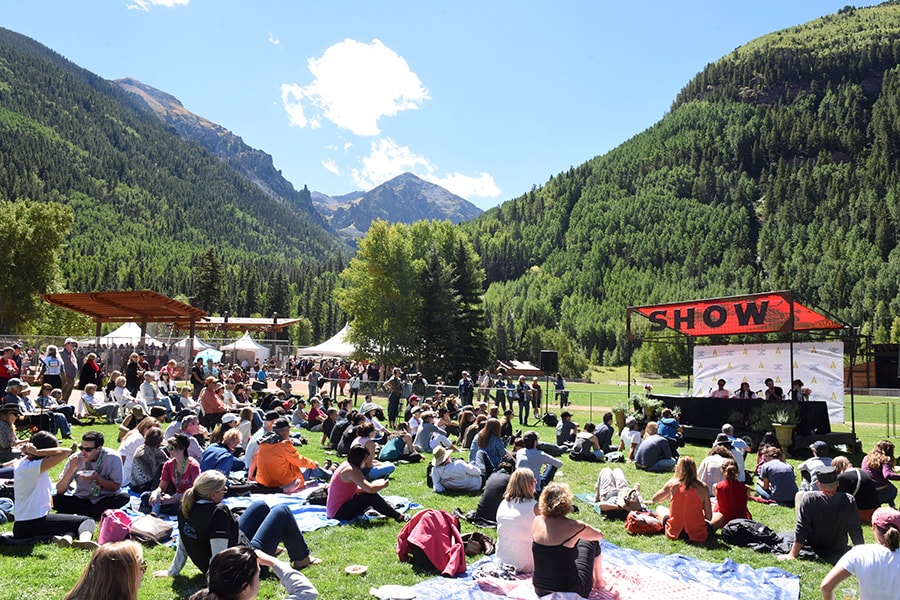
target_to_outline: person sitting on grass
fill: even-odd
[[[867,473],[857,468],[853,468],[849,460],[843,456],[833,458],[832,465],[838,474],[838,492],[850,494],[855,498],[861,523],[870,523],[872,515],[881,503],[878,497],[876,488],[874,483]]]
[[[61,514],[51,513],[51,497],[53,490],[48,471],[71,456],[76,448],[60,448],[56,439],[52,434],[44,431],[37,431],[23,447],[24,459],[18,462],[14,470],[15,520],[12,534],[15,539],[22,539],[40,536],[54,536],[54,540],[58,545],[93,550],[97,548],[97,543],[91,540],[96,524],[93,518],[75,514]]]
[[[629,484],[622,469],[606,467],[600,473],[596,482],[594,501],[607,518],[625,519],[629,511],[634,510],[638,511],[644,508],[639,492],[640,488],[640,482],[633,487]]]
[[[189,456],[190,439],[184,434],[178,434],[168,440],[167,448],[172,458],[165,462],[162,469],[158,488],[152,492],[145,492],[141,497],[141,512],[169,515],[177,515],[183,494],[193,486],[194,482],[201,472],[198,462]]]
[[[712,512],[708,489],[697,477],[697,467],[692,456],[681,456],[676,464],[674,476],[651,498],[654,503],[670,500],[670,507],[658,506],[656,512],[663,524],[666,536],[671,539],[682,539],[696,543],[703,543],[712,535],[713,529],[710,523]]]
[[[209,569],[212,558],[227,548],[242,543],[270,554],[276,554],[279,543],[283,543],[295,569],[301,569],[313,564],[322,563],[321,559],[313,557],[289,507],[282,503],[271,508],[263,501],[255,501],[237,518],[222,501],[227,491],[227,479],[220,471],[212,470],[200,474],[190,489],[183,495],[178,519],[179,537],[175,556],[169,569],[155,572],[156,577],[175,576],[180,574],[188,559],[205,575]]]
[[[716,440],[716,444],[708,452],[701,462],[698,468],[698,478],[706,485],[711,496],[715,495],[715,485],[725,479],[724,473],[722,467],[726,460],[734,460],[731,450],[731,441],[723,434],[719,434]]]
[[[653,472],[668,472],[674,469],[676,462],[672,455],[671,447],[667,439],[657,434],[657,422],[651,421],[646,424],[644,439],[635,452],[634,461],[637,469]]]
[[[297,492],[304,487],[307,478],[328,481],[331,477],[331,472],[321,467],[314,461],[298,454],[290,438],[290,423],[287,418],[281,417],[274,421],[272,433],[260,439],[259,447],[250,466],[249,477],[261,485],[271,488],[281,488],[283,492],[289,494]]]
[[[190,596],[190,600],[252,600],[257,598],[260,585],[260,567],[270,567],[288,593],[287,600],[315,600],[318,596],[318,592],[309,579],[289,565],[266,553],[248,546],[242,545],[224,550],[213,558],[207,576],[207,586]]]
[[[893,509],[882,507],[872,513],[872,530],[877,543],[859,545],[854,547],[840,558],[837,563],[821,582],[820,589],[824,599],[829,600],[833,598],[835,589],[839,584],[853,575],[857,576],[859,587],[859,598],[870,600],[886,600],[895,598],[900,588],[900,513]]]
[[[897,489],[889,480],[900,480],[900,473],[895,472],[894,444],[887,440],[881,440],[875,444],[872,451],[863,458],[862,465],[862,470],[868,474],[875,484],[880,502],[893,507],[897,494]]]
[[[756,484],[756,492],[764,499],[774,501],[783,506],[793,507],[795,503],[795,497],[798,491],[793,468],[790,464],[785,462],[783,451],[779,448],[769,445],[764,452],[768,460],[759,466],[760,481]]]
[[[714,485],[714,493],[716,500],[716,507],[710,522],[714,528],[720,529],[733,519],[752,519],[751,515],[747,507],[749,488],[738,480],[738,473],[739,469],[736,462],[729,458],[722,462],[721,469],[724,479]]]
[[[92,430],[83,434],[79,448],[80,452],[69,457],[56,484],[56,493],[53,497],[53,507],[60,513],[83,515],[99,520],[104,510],[121,508],[129,502],[131,496],[122,490],[123,468],[123,458],[116,452],[104,447],[105,438],[101,432]],[[70,495],[67,492],[74,481],[74,493]]]
[[[830,466],[819,469],[818,474],[819,491],[814,491],[798,494],[797,524],[793,543],[789,554],[779,555],[779,560],[790,560],[798,558],[804,545],[818,557],[834,564],[849,548],[847,541],[848,536],[854,545],[864,544],[856,502],[851,495],[837,492],[837,474],[834,468]]]
[[[519,573],[533,572],[534,560],[531,548],[533,520],[538,513],[537,502],[534,498],[536,479],[530,469],[521,468],[514,471],[510,477],[501,502],[496,511],[497,533],[496,560],[503,564],[513,565]]]
[[[419,463],[422,459],[422,455],[414,450],[412,441],[412,437],[409,431],[409,427],[407,423],[400,421],[397,425],[395,432],[391,434],[380,452],[378,459],[384,463],[392,463],[401,460],[412,463]]]
[[[602,585],[602,568],[600,544],[603,535],[601,531],[583,522],[567,517],[573,510],[573,497],[568,485],[559,483],[551,483],[542,491],[538,506],[539,514],[534,518],[532,528],[532,549],[534,568],[532,580],[536,595],[542,596],[558,592],[575,592],[586,599],[594,588]]]
[[[433,468],[431,474],[434,491],[439,494],[448,491],[477,491],[481,489],[484,481],[481,470],[477,466],[460,459],[453,460],[451,456],[453,451],[440,446],[435,448],[432,463]]]
[[[326,517],[344,521],[349,521],[357,518],[371,508],[388,517],[400,522],[409,521],[409,516],[400,513],[384,500],[382,496],[378,493],[389,485],[389,480],[383,479],[368,482],[360,468],[368,456],[368,451],[362,446],[350,447],[346,460],[335,471],[329,484],[326,506]]]
[[[535,475],[538,480],[536,490],[537,494],[547,485],[552,482],[557,470],[562,467],[562,461],[538,449],[539,438],[537,432],[529,431],[522,437],[523,448],[516,452],[516,468],[529,468]]]
[[[499,466],[500,462],[508,453],[500,435],[501,426],[500,421],[494,418],[488,418],[471,447],[469,455],[469,462],[479,467],[485,479]]]
[[[390,462],[384,462],[375,459],[377,448],[373,437],[377,436],[373,422],[366,421],[359,426],[356,431],[357,435],[356,439],[352,442],[351,446],[362,446],[366,448],[368,453],[368,457],[362,468],[368,480],[387,478],[395,471],[396,466]]]
[[[626,456],[626,462],[633,462],[636,451],[642,440],[641,432],[636,418],[630,415],[625,422],[625,426],[620,433],[620,444],[617,450]]]
[[[138,600],[138,593],[146,567],[141,544],[133,541],[122,541],[103,545],[93,553],[84,571],[75,586],[64,596],[63,600],[88,600],[100,598],[123,600]]]

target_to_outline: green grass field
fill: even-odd
[[[369,598],[369,588],[387,584],[412,585],[428,576],[415,573],[410,565],[398,561],[395,549],[399,524],[386,519],[381,522],[322,529],[305,535],[314,555],[324,559],[325,563],[307,569],[306,573],[326,599]],[[89,556],[83,551],[58,548],[50,543],[33,546],[0,546],[0,599],[27,598],[61,598],[74,584],[87,562]],[[776,557],[726,545],[717,539],[703,545],[697,546],[661,537],[631,537],[625,532],[621,521],[607,521],[583,504],[579,517],[603,530],[608,540],[618,545],[647,552],[678,553],[717,563],[729,558],[756,567],[777,566],[801,576],[801,598],[810,600],[819,597],[818,584],[829,569],[827,564],[807,561],[779,562]],[[399,466],[386,493],[406,496],[427,507],[450,511],[458,507],[464,512],[475,508],[479,495],[438,495],[426,486],[424,464]],[[170,547],[145,548],[149,568],[141,590],[142,599],[185,598],[204,584],[199,573],[189,562],[181,577],[157,579],[150,575],[153,571],[167,568],[174,553]],[[594,384],[572,384],[575,420],[582,423],[590,419],[599,421],[604,410],[625,396],[625,388],[614,383],[618,370],[595,373]],[[571,461],[563,457],[564,465],[555,480],[568,483],[575,492],[591,492],[602,465]],[[795,523],[793,510],[776,506],[751,503],[753,517],[778,531],[792,531]],[[648,499],[666,480],[667,476],[639,472],[630,464],[622,466],[630,483],[641,483],[642,494]],[[857,426],[857,432],[866,450],[885,435],[885,422],[876,420],[879,405],[873,403],[871,424]],[[311,444],[301,448],[304,455],[321,462],[330,456],[317,446],[318,438],[310,436]],[[264,580],[260,598],[282,598],[282,590],[275,580]],[[361,577],[345,575],[344,568],[351,564],[369,565],[368,573]],[[688,444],[684,451],[701,461],[708,447]],[[672,382],[653,380],[654,391],[678,393]],[[543,439],[553,439],[554,433],[548,426],[535,427]],[[98,427],[110,439],[115,440],[115,426]],[[858,465],[862,455],[850,455],[853,464]],[[873,541],[871,530],[864,528],[867,541]],[[463,533],[476,529],[463,522]],[[75,428],[76,440],[86,428]],[[849,426],[838,425],[835,430],[849,431]],[[3,525],[0,530],[9,531],[12,525]],[[867,401],[887,401],[867,397]]]

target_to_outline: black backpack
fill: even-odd
[[[752,547],[759,544],[776,545],[780,544],[782,540],[781,536],[767,526],[759,522],[749,519],[734,519],[725,525],[722,531],[722,539],[727,543],[735,546]]]

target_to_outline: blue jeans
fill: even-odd
[[[548,465],[539,479],[540,486],[539,487],[540,490],[544,489],[549,483],[551,483],[557,471],[557,467]]]
[[[390,463],[385,463],[372,467],[367,473],[364,469],[365,478],[369,481],[385,478],[392,474],[395,470],[396,466]]]
[[[527,425],[527,421],[529,417],[530,409],[530,404],[527,400],[522,400],[518,400],[519,412],[519,425]],[[524,412],[524,419],[523,416],[523,410]]]
[[[252,547],[274,556],[279,542],[283,542],[292,562],[300,561],[309,556],[310,551],[291,511],[286,505],[279,505],[270,509],[264,501],[256,501],[251,504],[239,519],[239,528],[250,539]]]
[[[315,479],[322,480],[327,482],[330,481],[331,474],[324,470],[319,467],[311,469],[301,469],[304,479],[308,480]],[[391,468],[391,473],[393,470]]]
[[[673,471],[676,464],[676,460],[672,458],[662,458],[653,465],[646,468],[647,471],[659,473]]]
[[[174,411],[172,403],[170,398],[166,396],[156,398],[158,399],[154,401],[148,403],[148,406],[157,406],[165,408],[166,410],[167,419],[171,419],[172,415]]]
[[[883,489],[876,490],[879,501],[884,504],[887,504],[893,508],[898,492],[897,488],[892,484],[889,481],[887,487]]]

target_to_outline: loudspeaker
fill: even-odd
[[[541,350],[540,357],[540,370],[546,373],[555,373],[558,369],[558,353],[555,351],[545,350]]]

